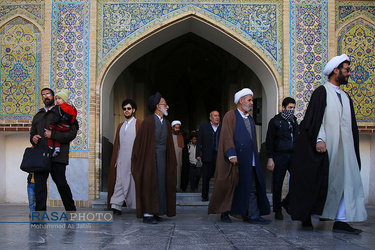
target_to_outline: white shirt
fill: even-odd
[[[155,113],[155,114],[159,119],[162,124],[163,121],[163,117],[161,117]]]
[[[126,131],[130,124],[135,118],[134,116],[128,121],[127,119],[124,123],[125,125],[124,130]]]
[[[216,126],[211,122],[210,121],[211,126],[215,133],[217,131],[219,124]]]

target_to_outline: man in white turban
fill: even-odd
[[[253,101],[253,93],[249,88],[245,88],[235,94],[234,99],[237,109],[229,111],[224,116],[219,144],[215,176],[215,183],[213,193],[209,204],[208,213],[221,213],[221,221],[228,223],[232,222],[229,215],[241,215],[244,221],[254,224],[269,224],[271,221],[260,216],[270,214],[270,207],[266,192],[265,184],[261,167],[258,156],[254,122],[249,113],[252,109]]]
[[[363,221],[367,219],[367,214],[365,208],[364,193],[360,173],[359,137],[352,100],[347,93],[340,89],[340,85],[346,85],[351,74],[349,57],[345,54],[330,59],[323,72],[328,78],[328,82],[316,89],[313,93],[304,118],[301,124],[299,137],[294,155],[291,169],[290,190],[290,208],[292,219],[302,221],[303,229],[313,229],[311,218],[312,213],[326,219],[335,220],[333,227],[333,232],[337,232],[353,234],[358,234],[363,231],[352,227],[346,222]]]
[[[177,184],[176,188],[179,192],[181,188],[182,190],[181,179],[183,164],[183,156],[182,158],[184,146],[185,148],[184,138],[181,131],[181,123],[179,120],[175,120],[171,123],[172,129],[172,134],[175,151],[176,155],[177,165]]]

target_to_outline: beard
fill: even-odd
[[[336,80],[339,84],[340,85],[344,85],[348,84],[348,78],[343,75],[341,70],[340,68],[339,74],[336,78]]]
[[[53,105],[53,100],[49,99],[48,100],[47,98],[43,101],[45,106],[48,107]]]
[[[247,106],[243,104],[242,105],[242,109],[248,113],[249,112],[252,110],[252,105],[250,104]]]
[[[130,119],[133,115],[133,114],[127,116],[126,114],[125,117],[126,119]]]
[[[160,109],[164,116],[168,116],[168,112],[166,108],[165,107],[161,107]]]

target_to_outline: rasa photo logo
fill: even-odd
[[[44,211],[33,211],[30,216],[30,223],[67,223],[65,222],[73,223],[113,223],[113,211],[54,211],[50,212]]]

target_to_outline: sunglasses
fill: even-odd
[[[130,107],[123,107],[124,112],[126,110],[132,110],[132,108]]]
[[[47,94],[42,94],[42,97],[46,97],[47,96],[48,97],[52,95],[51,93],[45,93]]]

